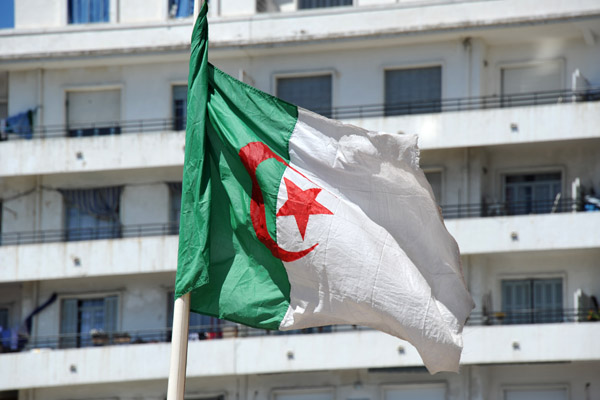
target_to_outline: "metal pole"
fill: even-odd
[[[170,368],[167,393],[167,400],[183,400],[185,391],[185,383],[187,359],[190,301],[190,293],[188,293],[175,300],[173,318],[173,326],[171,348]]]
[[[200,10],[203,5],[204,1],[202,0],[194,0],[194,5],[193,22],[195,25],[195,21],[196,21],[199,14]]]
[[[188,344],[189,326],[190,298],[190,293],[188,293],[175,300],[173,316],[170,367],[167,392],[167,400],[184,400]],[[203,5],[203,0],[194,0],[193,26],[199,14],[201,6]]]

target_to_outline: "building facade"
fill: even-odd
[[[327,327],[278,335],[192,315],[186,391],[188,399],[233,400],[366,400],[441,399],[456,400],[589,399],[600,398],[600,316],[596,298],[600,296],[600,21],[598,1],[520,0],[210,0],[210,61],[222,70],[251,85],[321,114],[376,131],[419,135],[422,164],[451,231],[460,245],[465,278],[477,305],[465,328],[461,373],[427,374],[414,347],[389,335],[354,326]],[[0,399],[164,399],[166,394],[185,133],[187,79],[193,0],[15,0],[12,25],[0,31]]]

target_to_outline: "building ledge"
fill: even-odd
[[[158,236],[67,242],[47,243],[7,246],[0,246],[0,258],[3,262],[0,271],[0,282],[10,282],[100,276],[106,276],[161,272],[175,272],[176,268],[178,239],[177,235]]]
[[[463,255],[514,252],[558,250],[596,248],[600,247],[600,237],[597,230],[600,225],[600,212],[580,212],[576,213],[546,214],[477,218],[453,219],[445,221],[447,229],[456,239]]]
[[[215,50],[257,46],[264,48],[293,43],[307,44],[331,41],[410,36],[423,33],[430,34],[479,29],[493,27],[545,25],[552,22],[573,22],[600,16],[600,9],[594,0],[584,0],[577,2],[566,2],[558,0],[547,0],[543,8],[534,0],[507,0],[502,2],[492,1],[440,2],[426,7],[406,6],[406,4],[335,8],[296,12],[257,14],[251,16],[215,18],[211,20],[211,45]],[[92,29],[67,27],[21,32],[17,29],[0,36],[0,46],[3,50],[0,61],[24,61],[37,62],[41,59],[56,59],[175,50],[184,51],[188,48],[192,25],[179,22],[135,25],[104,24]],[[376,28],[370,23],[374,20],[379,21]],[[127,43],[126,49],[121,43]]]
[[[187,377],[205,377],[310,371],[423,366],[414,347],[404,341],[377,331],[355,331],[315,335],[283,335],[198,341],[189,342]],[[151,344],[121,345],[62,350],[38,350],[0,355],[2,365],[12,365],[0,377],[0,390],[107,383],[168,378],[170,343]],[[600,349],[596,342],[600,334],[600,323],[570,323],[482,327],[466,327],[464,333],[464,347],[461,365],[554,362],[570,362],[600,360]],[[40,365],[54,365],[58,368],[39,368]]]

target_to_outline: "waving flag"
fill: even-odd
[[[420,168],[416,137],[373,132],[325,118],[271,96],[232,78],[207,62],[208,30],[204,5],[193,32],[188,93],[188,113],[176,296],[191,292],[191,310],[259,328],[287,330],[335,324],[366,325],[409,341],[416,347],[430,372],[457,370],[462,346],[461,330],[473,304],[462,277],[458,247],[445,228],[430,188]]]

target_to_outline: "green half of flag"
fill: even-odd
[[[252,180],[240,158],[240,150],[250,143],[259,142],[264,143],[283,160],[289,160],[288,141],[296,123],[298,112],[296,107],[236,80],[207,62],[208,34],[206,13],[208,8],[204,5],[194,28],[189,72],[187,126],[183,181],[179,251],[175,294],[176,298],[191,291],[191,311],[238,322],[258,328],[277,329],[289,305],[290,286],[284,266],[257,238],[251,219]],[[256,170],[256,177],[261,187],[265,208],[272,211],[265,214],[267,229],[272,238],[276,238],[275,211],[278,192],[285,165],[273,158],[259,164]]]

